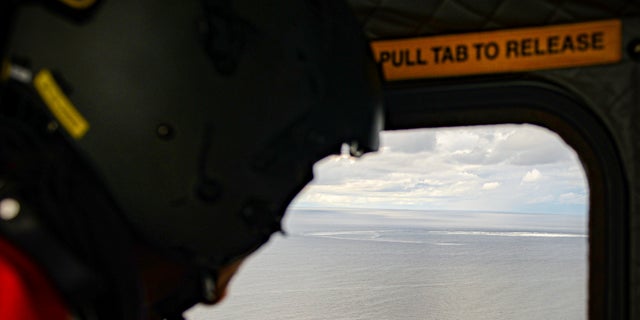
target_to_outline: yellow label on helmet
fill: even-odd
[[[81,9],[86,9],[92,6],[96,1],[97,0],[58,0],[61,2],[65,5],[74,9],[83,10]]]
[[[60,88],[49,70],[43,68],[34,78],[33,83],[36,90],[54,116],[58,121],[74,139],[80,139],[85,135],[89,128],[89,124],[83,116],[78,111]]]

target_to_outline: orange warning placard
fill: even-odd
[[[389,81],[415,79],[512,72],[584,66],[619,62],[622,56],[621,23],[618,19],[592,22],[472,33],[418,38],[376,41],[371,44],[375,58],[382,68],[385,79]]]

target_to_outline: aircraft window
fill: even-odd
[[[588,190],[585,174],[577,156],[554,132],[532,125],[498,125],[454,128],[407,130],[383,133],[381,151],[354,160],[345,153],[325,159],[315,166],[315,181],[304,189],[291,205],[284,224],[287,236],[277,235],[247,262],[231,286],[227,299],[220,306],[192,308],[187,315],[189,319],[565,319],[585,319],[587,314]]]

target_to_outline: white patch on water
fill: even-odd
[[[367,231],[347,231],[325,232],[314,232],[303,234],[305,236],[319,237],[326,238],[342,240],[365,241],[387,242],[396,243],[408,243],[419,244],[423,243],[422,241],[410,240],[395,239],[387,237],[383,237],[382,233],[389,232],[385,231],[365,230]]]
[[[432,234],[451,235],[474,236],[491,236],[514,237],[537,237],[560,238],[585,238],[588,236],[583,234],[561,233],[534,232],[505,232],[483,231],[428,231]]]
[[[303,236],[317,237],[341,240],[365,241],[422,244],[426,242],[417,240],[398,239],[395,235],[402,233],[395,230],[358,230],[354,231],[335,231],[302,233]],[[526,237],[549,238],[586,238],[588,235],[573,233],[563,233],[519,231],[424,231],[425,234],[437,235],[460,236],[486,236],[509,237]],[[444,241],[442,242],[431,243],[440,246],[461,246],[465,243],[451,242]]]
[[[350,235],[361,236],[365,236],[372,239],[380,237],[380,233],[384,231],[366,230],[368,231],[344,231],[322,232],[316,232],[308,233],[305,235],[312,236],[326,237],[335,236]]]

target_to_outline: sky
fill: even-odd
[[[584,172],[576,154],[558,135],[546,129],[531,125],[500,125],[391,131],[381,133],[381,147],[378,152],[367,154],[360,158],[349,157],[346,152],[323,159],[314,166],[314,180],[298,196],[291,205],[295,208],[374,208],[389,209],[478,211],[528,213],[559,213],[585,215],[588,209],[588,188]]]

